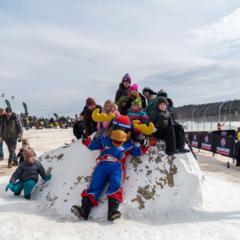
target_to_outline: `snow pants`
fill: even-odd
[[[24,191],[24,196],[27,196],[31,195],[32,190],[37,183],[36,181],[32,180],[29,180],[25,181],[19,181],[15,183],[14,184],[12,188],[11,187],[11,191],[17,194],[20,194],[23,189]]]
[[[124,173],[123,164],[120,162],[100,161],[97,165],[92,175],[92,179],[89,186],[81,195],[83,197],[88,197],[94,206],[97,206],[98,204],[97,202],[99,198],[107,183],[109,183],[109,185],[106,193],[108,198],[112,198],[117,199],[120,203],[122,200],[122,184],[124,177]]]
[[[179,150],[184,148],[185,146],[185,141],[184,130],[182,126],[183,125],[178,124],[180,123],[175,122],[174,124],[174,128],[176,139],[176,149],[178,149]]]
[[[165,141],[166,143],[166,154],[172,154],[176,152],[176,143],[175,132],[173,126],[170,126],[166,127],[161,127],[155,132],[153,136],[158,139],[161,139]]]

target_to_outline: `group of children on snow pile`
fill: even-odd
[[[90,150],[100,150],[99,154],[97,164],[93,171],[91,181],[87,189],[82,192],[82,197],[81,206],[76,205],[72,206],[71,211],[74,215],[81,219],[87,220],[93,207],[98,205],[98,200],[107,183],[109,184],[106,194],[108,198],[108,220],[112,221],[121,217],[120,211],[118,210],[119,204],[123,199],[122,192],[122,185],[125,174],[125,163],[126,157],[130,154],[134,156],[139,157],[147,152],[149,144],[145,136],[150,134],[153,139],[163,139],[166,143],[166,153],[171,156],[177,153],[190,152],[184,148],[185,144],[184,137],[184,131],[181,125],[174,120],[173,107],[172,101],[168,98],[167,93],[162,90],[156,93],[149,88],[144,88],[141,94],[136,83],[131,85],[131,79],[129,74],[125,74],[116,93],[115,102],[107,100],[102,108],[99,104],[98,106],[92,97],[87,99],[85,107],[81,114],[81,121],[82,125],[75,125],[74,130],[78,139],[82,138],[82,143],[87,146]],[[153,123],[156,129],[154,133]],[[92,138],[89,136],[95,132]]]
[[[19,151],[17,158],[19,159],[19,163],[17,168],[10,178],[10,182],[8,184],[5,189],[6,193],[9,189],[15,194],[13,195],[20,195],[23,189],[24,193],[24,198],[26,199],[30,199],[31,197],[31,193],[35,185],[37,184],[38,180],[38,175],[40,175],[43,180],[47,181],[51,179],[51,174],[47,175],[42,165],[36,158],[36,154],[33,149],[29,146],[29,143],[27,139],[23,139],[22,142],[22,147]]]
[[[190,151],[184,148],[185,144],[184,131],[183,127],[174,119],[173,104],[172,100],[168,96],[166,92],[163,89],[156,93],[152,89],[145,87],[140,94],[137,84],[131,84],[131,78],[129,74],[125,74],[116,93],[115,102],[107,100],[102,108],[98,103],[97,105],[94,99],[90,98],[86,99],[86,104],[80,116],[80,121],[76,123],[73,129],[75,135],[79,140],[82,136],[83,130],[89,137],[92,133],[97,132],[94,137],[94,138],[98,137],[105,133],[106,133],[109,123],[96,123],[92,118],[92,112],[98,108],[107,114],[111,112],[118,116],[119,114],[128,116],[130,120],[138,120],[142,123],[146,123],[153,122],[156,128],[152,138],[157,139],[163,139],[166,143],[166,154],[171,155],[178,153],[184,153]],[[134,140],[140,139],[143,137],[136,132],[132,135]]]

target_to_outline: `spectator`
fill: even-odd
[[[0,137],[0,161],[4,159],[3,145],[3,141],[2,137]],[[0,108],[0,136],[1,136],[1,132],[2,126],[1,128],[2,124],[2,120],[4,115],[4,109]]]
[[[125,74],[122,80],[122,81],[119,85],[119,87],[116,93],[115,100],[116,103],[120,98],[120,97],[124,96],[128,96],[128,90],[130,86],[131,82],[131,78],[129,74]]]
[[[155,138],[165,140],[166,144],[166,154],[169,155],[174,155],[176,152],[176,146],[175,133],[173,125],[173,123],[171,115],[167,109],[168,102],[166,98],[162,97],[159,97],[157,101],[157,110],[153,122],[157,130],[153,135]]]
[[[35,155],[36,157],[36,154],[33,149],[33,148],[30,147],[28,139],[24,138],[23,140],[22,138],[22,148],[20,148],[19,153],[17,155],[17,159],[19,159],[19,165],[24,161],[24,157],[23,154],[24,150],[28,149],[32,151]],[[14,162],[13,165],[16,166],[18,165],[17,162]]]
[[[4,141],[6,144],[8,148],[9,154],[8,164],[8,168],[11,168],[13,162],[17,162],[16,152],[15,154],[17,143],[17,139],[21,140],[22,136],[22,128],[20,122],[15,113],[14,113],[10,110],[12,109],[6,108],[6,112],[2,119],[1,133],[1,137]]]
[[[115,105],[113,101],[111,100],[107,100],[104,104],[104,106],[102,110],[102,113],[106,113],[108,115],[111,113],[113,113],[116,117],[120,115],[120,114],[116,109],[114,106]],[[101,122],[97,123],[97,132],[94,137],[94,139],[99,137],[106,133],[107,133],[110,123],[109,121],[104,121],[106,122]]]
[[[84,126],[84,130],[87,136],[89,136],[94,132],[97,130],[97,124],[92,118],[92,113],[95,109],[99,108],[101,111],[102,107],[99,105],[97,105],[94,99],[89,97],[86,101],[86,105],[83,110],[81,114],[82,118],[83,116]]]
[[[24,198],[26,199],[30,199],[31,197],[31,193],[35,185],[37,184],[38,180],[38,174],[41,176],[44,181],[47,181],[51,179],[51,175],[46,175],[45,171],[42,165],[39,161],[36,160],[35,153],[30,149],[26,149],[23,151],[24,161],[18,167],[11,177],[9,184],[7,185],[5,190],[8,191],[9,188],[16,195],[20,195],[22,190],[24,190]]]
[[[168,98],[168,94],[162,89],[157,93],[157,98],[161,98],[164,97],[167,99],[168,105],[168,111],[170,112],[173,122],[174,129],[175,133],[176,141],[176,148],[179,153],[186,153],[191,151],[186,149],[185,148],[185,133],[184,129],[175,119],[174,113],[173,102],[171,98]]]

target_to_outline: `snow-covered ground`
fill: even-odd
[[[42,239],[116,239],[159,239],[190,240],[210,239],[239,240],[240,238],[240,177],[240,169],[233,167],[227,170],[225,162],[214,159],[207,153],[203,152],[199,157],[200,166],[204,172],[205,178],[203,193],[204,202],[202,208],[197,209],[190,211],[178,211],[168,212],[158,217],[157,220],[147,217],[138,221],[132,220],[121,219],[112,223],[102,220],[83,222],[78,221],[75,217],[64,217],[48,211],[40,206],[39,202],[35,200],[27,201],[21,197],[15,197],[9,193],[5,193],[4,189],[9,179],[9,175],[0,177],[0,239]],[[70,142],[72,136],[70,128],[69,130],[32,130],[26,133],[30,140],[31,144],[39,154],[59,146],[63,146],[66,142]],[[5,166],[6,160],[0,165]]]

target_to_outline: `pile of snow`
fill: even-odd
[[[171,212],[177,210],[186,210],[201,206],[202,202],[202,187],[203,177],[196,161],[191,153],[177,155],[176,158],[169,158],[163,151],[164,146],[161,142],[155,147],[151,147],[146,155],[139,158],[128,157],[126,164],[126,176],[123,187],[124,196],[124,200],[120,208],[125,218],[134,219],[145,218],[145,216],[152,216],[161,217],[161,213],[166,212]],[[91,151],[81,144],[80,141],[46,153],[39,158],[45,168],[52,174],[52,179],[47,183],[40,182],[36,189],[34,197],[40,201],[40,206],[50,208],[60,215],[68,216],[72,205],[80,204],[81,200],[80,194],[86,188],[90,181],[92,172],[96,163],[96,159],[98,155],[99,151]],[[96,219],[101,218],[106,218],[107,210],[107,198],[103,193],[99,205],[91,213],[90,218]]]

